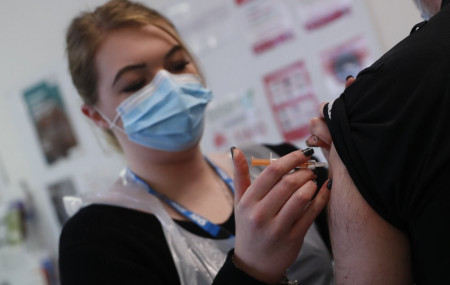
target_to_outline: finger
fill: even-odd
[[[324,119],[315,117],[310,120],[309,127],[310,132],[312,136],[306,141],[310,144],[310,145],[323,147],[330,146],[332,142],[332,139],[327,125]]]
[[[348,88],[356,79],[352,76],[351,75],[347,77],[345,85],[345,88]]]
[[[241,150],[233,147],[232,146],[231,151],[234,167],[234,176],[235,202],[235,207],[248,187],[250,186],[251,182],[247,161]]]
[[[309,182],[305,183],[294,192],[279,212],[277,218],[279,222],[284,224],[288,227],[291,227],[295,225],[297,220],[302,217],[302,216],[306,210],[306,208],[311,202],[317,190],[317,184],[312,181],[307,181]]]
[[[314,151],[311,147],[307,149],[292,152],[280,158],[273,162],[265,169],[260,173],[257,179],[253,183],[251,187],[255,189],[250,193],[248,193],[251,199],[258,201],[265,197],[270,190],[280,181],[283,176],[287,174],[293,169],[302,163],[307,162],[309,158],[313,155]]]
[[[311,181],[318,177],[310,170],[299,170],[284,176],[266,196],[261,200],[260,205],[263,210],[264,208],[264,216],[268,217],[272,217],[278,214],[283,209],[285,205],[291,198],[294,193],[305,184],[310,182],[314,185],[316,184]],[[308,199],[311,200],[312,196]],[[314,188],[318,188],[315,185]],[[314,189],[312,195],[315,191]]]
[[[328,202],[329,201],[332,182],[331,178],[323,184],[319,192],[312,201],[308,205],[301,216],[297,218],[297,220],[293,230],[296,234],[304,236],[309,228],[318,216],[322,211]]]

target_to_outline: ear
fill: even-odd
[[[96,109],[96,108],[91,105],[85,104],[83,104],[81,108],[82,113],[91,120],[99,127],[105,129],[109,129],[109,124],[100,114]]]

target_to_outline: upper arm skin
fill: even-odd
[[[333,145],[331,149],[329,160],[331,173],[333,173],[333,183],[329,205],[329,212],[330,232],[335,263],[336,284],[381,284],[385,285],[394,284],[412,284],[411,265],[409,243],[405,234],[382,219],[365,201],[354,184]]]

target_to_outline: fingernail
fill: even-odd
[[[331,190],[332,186],[332,179],[330,179],[327,184],[327,189]]]
[[[237,148],[233,146],[230,148],[231,156],[231,157],[234,162],[234,149],[235,149]]]
[[[302,150],[303,154],[308,157],[313,155],[314,154],[314,150],[312,148],[309,148]]]
[[[353,77],[352,75],[348,75],[346,78],[346,81],[350,79],[350,78],[354,78]]]
[[[305,144],[309,147],[314,147],[316,146],[318,142],[318,138],[315,136],[311,136],[306,140]]]

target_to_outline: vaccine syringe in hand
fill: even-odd
[[[295,168],[296,170],[301,169],[309,169],[313,170],[319,167],[327,167],[328,165],[327,163],[323,162],[318,162],[314,160],[310,160],[307,162],[303,163]],[[276,158],[272,158],[272,153],[270,153],[270,157],[268,159],[260,158],[254,158],[252,155],[250,162],[251,166],[267,166],[271,164],[272,162],[277,160]]]

